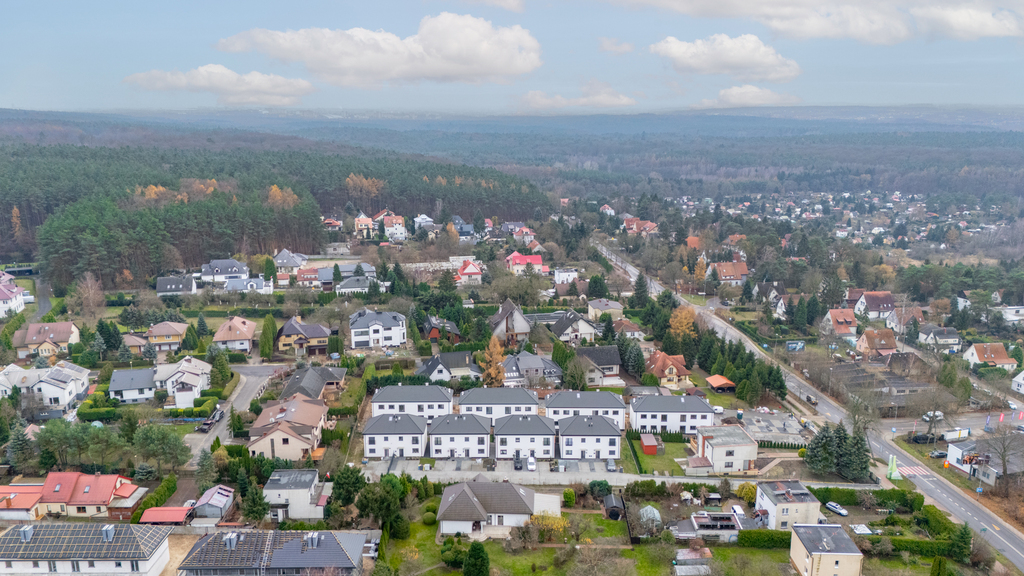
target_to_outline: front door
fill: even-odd
[[[399,448],[399,456],[400,458],[404,458],[404,448]]]
[[[503,515],[498,515],[497,518],[497,525],[503,525]]]
[[[601,458],[601,454],[600,450],[597,450],[596,453],[596,459],[600,460]]]
[[[455,458],[456,456],[456,451],[455,449],[451,449],[450,452],[450,456],[451,458]]]
[[[520,450],[518,449],[516,449],[514,454],[515,458],[519,458],[520,456]]]
[[[390,456],[389,449],[390,448],[385,448],[384,451],[384,457],[386,458]]]

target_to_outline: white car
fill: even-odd
[[[537,467],[536,458],[532,456],[528,458],[527,463],[527,470],[530,471],[536,471]]]
[[[724,414],[724,408],[720,406],[712,406],[714,415],[715,414]]]
[[[825,507],[831,511],[839,515],[844,517],[848,515],[848,511],[836,503],[831,501],[826,503]]]
[[[944,414],[940,411],[931,411],[927,413],[921,418],[926,422],[929,422],[933,420],[938,421],[942,421],[944,418]]]
[[[1019,409],[1017,404],[1013,401],[1007,400],[1007,405],[1010,409],[1015,411]]]

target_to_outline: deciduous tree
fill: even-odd
[[[504,369],[503,364],[505,357],[503,348],[497,337],[492,336],[485,352],[485,366],[482,378],[485,384],[490,387],[501,387],[504,381]]]

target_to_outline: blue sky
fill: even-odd
[[[207,107],[264,107],[464,113],[624,113],[757,105],[1020,105],[1024,4],[979,0],[463,0],[236,2],[56,2],[40,0],[5,5],[0,46],[0,107],[49,110],[180,109]]]

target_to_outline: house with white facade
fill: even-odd
[[[561,515],[561,497],[557,495],[536,494],[532,489],[508,482],[491,482],[481,474],[472,481],[445,487],[437,514],[441,534],[445,535],[458,533],[474,538],[487,534],[490,528],[519,527],[525,525],[533,515],[545,514],[557,517]]]
[[[25,290],[13,283],[8,284],[0,284],[0,318],[20,313],[24,310],[25,306],[24,296]]]
[[[1001,343],[981,343],[972,345],[962,356],[971,366],[978,364],[985,366],[1002,368],[1008,371],[1011,371],[1017,368],[1017,360],[1009,357],[1003,344]]]
[[[515,345],[528,337],[532,327],[530,322],[519,307],[509,299],[506,299],[497,312],[489,318],[489,322],[492,334],[507,346]]]
[[[379,388],[374,395],[371,404],[372,416],[391,414],[410,414],[425,417],[429,423],[436,418],[451,414],[453,410],[453,394],[450,388],[432,385],[416,386],[404,386],[400,384]]]
[[[1014,391],[1024,395],[1024,370],[1018,374],[1012,379],[1011,386]]]
[[[480,264],[472,260],[463,260],[462,264],[458,269],[455,275],[455,281],[458,286],[474,285],[478,285],[482,284],[482,268]]]
[[[855,316],[854,310],[847,308],[841,309],[837,308],[828,311],[818,327],[821,334],[831,334],[846,341],[850,346],[854,346],[858,338],[857,330],[858,322]]]
[[[429,428],[431,451],[430,456],[437,458],[489,458],[491,424],[489,419],[473,414],[450,414],[435,419],[430,423]]]
[[[259,276],[255,278],[229,279],[224,283],[223,292],[228,293],[256,293],[266,295],[272,294],[274,290],[274,284],[273,280],[268,281]]]
[[[573,310],[569,310],[564,312],[561,316],[551,327],[552,333],[560,340],[571,345],[576,345],[580,343],[584,340],[592,342],[601,335],[601,328],[590,320]]]
[[[581,415],[559,420],[559,438],[560,454],[562,459],[618,459],[621,454],[623,438],[617,425],[612,419],[602,416],[585,416]]]
[[[203,390],[209,389],[212,366],[206,362],[188,356],[173,364],[159,364],[153,368],[153,379],[157,388],[166,389],[174,401],[175,407],[181,409],[194,407],[194,400],[200,397]]]
[[[569,391],[557,392],[546,397],[545,402],[545,415],[560,424],[561,420],[575,416],[585,415],[592,416],[604,416],[614,421],[619,430],[625,430],[626,406],[620,395],[605,391]]]
[[[757,455],[758,444],[741,425],[722,425],[697,428],[697,436],[690,441],[695,456],[689,458],[687,475],[730,474],[756,474],[755,462]]]
[[[278,469],[273,472],[263,489],[264,497],[271,507],[268,517],[278,522],[285,520],[322,520],[324,516],[324,509],[331,494],[333,482],[319,482],[319,472],[315,469]]]
[[[886,327],[891,329],[896,333],[901,335],[906,333],[907,329],[911,327],[916,320],[919,327],[924,323],[923,313],[920,307],[915,306],[903,308],[896,308],[886,316]]]
[[[632,399],[629,406],[630,428],[642,432],[658,433],[663,432],[695,435],[699,427],[714,426],[714,416],[713,409],[705,398],[698,396],[683,395],[681,396],[639,396]]]
[[[278,273],[285,273],[291,275],[296,274],[298,270],[306,265],[308,261],[308,256],[298,253],[294,253],[286,249],[282,249],[278,254],[273,257],[274,262]]]
[[[213,343],[218,345],[231,351],[238,351],[248,353],[252,351],[257,325],[255,321],[236,316],[228,318],[217,330],[213,337]]]
[[[447,383],[453,380],[458,380],[464,377],[468,377],[474,380],[479,380],[482,376],[482,370],[473,359],[472,352],[455,352],[441,353],[433,356],[424,362],[421,368],[415,374],[428,376],[432,381],[440,383]]]
[[[577,347],[576,356],[585,362],[586,368],[586,381],[588,387],[615,386],[622,386],[626,383],[619,378],[621,361],[617,345],[608,345],[604,346],[593,346]]]
[[[919,329],[918,342],[921,344],[936,350],[951,354],[957,353],[960,351],[962,343],[958,331],[953,327],[943,327],[931,323],[922,325]]]
[[[154,378],[155,369],[143,369],[135,370],[123,369],[114,371],[111,376],[108,392],[111,398],[116,398],[122,403],[144,403],[154,398],[157,387]]]
[[[80,522],[71,523],[61,522],[41,524],[18,524],[8,527],[0,537],[0,572],[11,574],[88,574],[146,576],[160,576],[170,559],[168,538],[173,527],[135,524],[111,524]]]
[[[19,388],[23,398],[34,395],[38,397],[42,405],[39,411],[32,419],[41,420],[60,418],[74,407],[77,402],[86,399],[89,383],[89,370],[66,361],[58,361],[53,367],[38,369],[25,369],[13,364],[7,366],[0,373],[0,396],[9,396],[15,386]]]
[[[774,480],[772,481],[758,482],[754,510],[766,512],[761,516],[764,527],[774,530],[787,530],[798,524],[816,524],[820,515],[820,502],[801,482],[794,480]]]
[[[462,393],[458,398],[459,413],[481,415],[488,419],[492,427],[497,419],[505,416],[536,415],[539,411],[539,400],[535,391],[524,388],[473,388]]]
[[[549,459],[555,457],[555,446],[557,433],[555,424],[552,419],[534,414],[518,414],[498,418],[494,424],[495,454],[495,459],[511,459],[517,457],[525,458],[530,456],[540,459]]]
[[[554,273],[554,284],[564,284],[578,279],[579,275],[578,269],[573,268],[557,268]]]
[[[189,276],[180,277],[176,276],[168,277],[157,277],[156,290],[158,296],[179,296],[197,293],[197,286],[193,277]]]
[[[425,417],[408,414],[383,414],[371,418],[367,421],[363,432],[364,458],[388,458],[395,456],[402,458],[419,458],[429,455],[429,447],[427,443],[427,433],[428,423]]]
[[[504,372],[503,387],[531,387],[545,382],[557,385],[561,384],[562,370],[558,365],[548,358],[536,355],[526,351],[522,351],[516,354],[507,356],[503,364]]]
[[[854,310],[856,314],[862,314],[873,320],[886,318],[895,308],[895,301],[890,291],[866,291],[861,294],[859,299],[854,306]]]
[[[376,279],[364,276],[351,276],[335,284],[333,289],[337,295],[364,294],[370,293],[371,284],[377,284],[379,290],[385,291],[389,283],[379,284]]]
[[[249,270],[247,265],[234,259],[216,259],[207,264],[203,264],[201,268],[201,279],[205,282],[210,282],[220,284],[233,279],[245,279],[249,277]]]
[[[364,308],[349,317],[350,340],[352,349],[400,346],[406,344],[406,319],[404,315],[395,312],[374,310]]]
[[[414,226],[414,230],[419,230],[421,227],[426,226],[433,225],[434,223],[433,219],[423,213],[413,218]]]
[[[407,236],[407,232],[404,217],[396,215],[397,216],[386,216],[383,218],[385,234],[389,241],[394,242],[402,242],[406,240]]]

